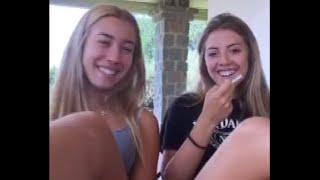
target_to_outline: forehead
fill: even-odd
[[[136,33],[134,28],[132,24],[131,24],[127,21],[114,17],[104,17],[99,20],[92,26],[90,31],[90,35],[95,35],[103,33],[109,34],[118,39],[125,40],[129,40],[135,42],[136,38]]]
[[[244,44],[244,40],[243,39],[240,35],[235,32],[231,30],[223,29],[218,29],[220,30],[216,30],[210,33],[206,41],[206,47],[211,46],[216,46],[220,47],[227,46],[231,44],[236,43]]]

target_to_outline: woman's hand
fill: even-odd
[[[214,128],[221,121],[227,117],[232,111],[233,108],[231,100],[232,100],[234,90],[234,86],[231,82],[230,80],[226,80],[220,85],[216,85],[211,88],[206,94],[202,111],[199,118],[210,122]]]

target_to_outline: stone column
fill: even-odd
[[[158,119],[158,120],[162,122],[165,112],[174,99],[185,91],[186,87],[187,63],[186,63],[188,52],[188,44],[189,22],[196,11],[197,10],[189,8],[189,1],[162,1],[157,9],[153,14],[156,25],[156,36],[155,71],[154,92],[155,94],[153,99],[154,107],[154,113]]]

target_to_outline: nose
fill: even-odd
[[[113,46],[112,45],[106,53],[108,62],[109,61],[112,61],[114,63],[118,62],[120,57],[120,48],[118,46],[114,45]]]
[[[219,61],[219,65],[227,65],[231,63],[230,57],[229,57],[227,53],[223,53],[225,54],[222,54]]]

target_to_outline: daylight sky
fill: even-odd
[[[70,7],[51,5],[50,4],[49,11],[50,14],[49,19],[49,45],[50,47],[49,52],[50,54],[49,59],[50,63],[50,67],[54,66],[59,67],[63,52],[65,48],[70,36],[76,25],[82,16],[88,9],[85,9]]]

